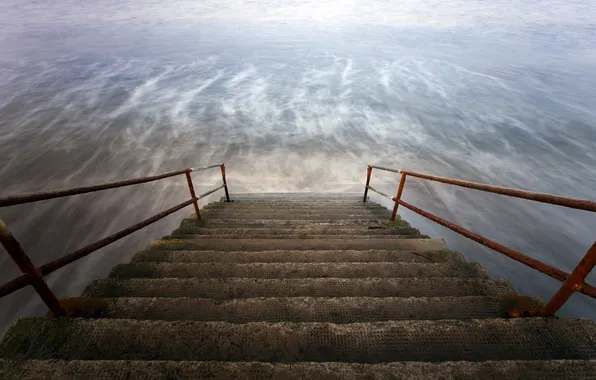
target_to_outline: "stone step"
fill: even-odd
[[[437,379],[450,380],[479,380],[526,379],[561,380],[592,380],[596,371],[596,360],[558,360],[524,361],[518,360],[471,362],[462,361],[438,363],[420,362],[395,362],[379,364],[346,363],[332,362],[317,363],[313,362],[300,362],[288,364],[259,362],[165,361],[105,360],[101,361],[29,360],[24,361],[0,359],[0,378],[19,380],[47,380],[50,373],[54,379],[86,380],[101,380],[126,379],[179,379],[184,380],[207,379],[238,379],[242,380],[259,379],[315,379],[338,380],[380,379],[389,380],[433,380]]]
[[[293,193],[234,193],[230,194],[230,198],[235,201],[253,201],[268,202],[276,200],[287,202],[306,201],[310,202],[317,201],[323,201],[327,202],[332,201],[344,201],[363,202],[363,193],[320,193],[298,192]],[[223,196],[221,199],[224,200]]]
[[[187,227],[179,228],[173,231],[171,236],[182,235],[230,236],[244,236],[248,237],[263,236],[286,236],[295,234],[299,234],[312,236],[321,235],[350,235],[355,236],[372,235],[387,235],[391,236],[398,235],[420,235],[419,230],[412,228],[386,228],[370,229],[366,227],[351,228],[319,226],[311,227],[303,226],[303,228],[221,228],[195,227]]]
[[[372,211],[390,211],[385,207],[375,203],[360,203],[356,204],[350,203],[334,203],[330,204],[319,202],[254,202],[250,203],[236,202],[216,202],[204,206],[204,210],[277,210],[294,210],[298,211],[321,210],[328,210],[338,212],[349,210]]]
[[[538,298],[522,297],[495,297],[469,296],[467,297],[433,297],[405,298],[387,297],[383,298],[371,297],[337,297],[333,298],[317,297],[255,298],[224,300],[197,298],[83,298],[63,300],[61,304],[77,306],[76,316],[83,317],[173,321],[177,320],[220,321],[234,323],[261,322],[319,322],[346,323],[403,320],[475,319],[505,317],[507,312],[516,309],[516,305],[523,304],[525,310],[539,310],[544,306],[544,302]]]
[[[340,250],[346,249],[353,250],[369,250],[373,249],[392,250],[425,251],[436,251],[448,248],[442,239],[389,239],[381,238],[359,239],[339,239],[335,238],[321,239],[279,239],[275,238],[263,239],[226,239],[219,236],[207,239],[180,239],[152,240],[149,245],[149,249],[178,250],[206,250],[239,251],[284,250],[323,250],[327,249]]]
[[[286,363],[309,361],[316,362],[344,362],[377,363],[395,361],[455,361],[516,360],[596,359],[596,327],[592,321],[584,319],[527,318],[420,321],[396,321],[343,324],[321,323],[270,323],[258,322],[242,324],[219,322],[175,321],[142,321],[125,319],[45,318],[21,318],[10,328],[0,346],[0,356],[11,359],[148,360],[256,361]]]
[[[208,235],[186,234],[173,233],[172,235],[162,237],[162,240],[166,240],[211,239],[215,238],[234,239],[428,239],[430,236],[417,234],[395,235],[366,235],[350,234],[342,235],[334,234],[326,235],[318,234],[313,235],[306,233],[280,234],[272,235],[255,233],[250,235],[244,234],[238,235],[229,233],[229,234]]]
[[[217,219],[253,220],[303,220],[312,221],[341,220],[349,221],[352,220],[389,220],[391,215],[389,211],[382,213],[365,212],[353,213],[337,213],[299,212],[266,212],[268,211],[247,213],[243,212],[236,212],[222,211],[220,212],[205,212],[201,213],[201,217],[207,221]]]
[[[223,279],[203,278],[162,278],[160,279],[114,279],[96,280],[87,286],[83,295],[89,297],[181,297],[222,299],[266,297],[416,297],[471,296],[512,296],[516,294],[508,280],[491,280],[476,278],[374,278],[355,279],[335,278],[278,279],[230,278]]]
[[[205,227],[228,228],[248,228],[263,227],[272,228],[325,227],[342,226],[346,228],[359,228],[365,226],[371,228],[410,228],[410,225],[401,221],[394,223],[387,219],[335,219],[315,220],[293,219],[260,219],[256,220],[242,219],[211,219],[205,218],[201,220],[186,218],[181,223],[180,227]]]
[[[231,251],[227,252],[215,251],[178,251],[149,250],[137,252],[130,262],[211,262],[232,263],[273,262],[277,263],[286,262],[368,262],[436,262],[464,261],[463,256],[459,253],[445,250],[441,251],[415,252],[411,251],[366,250],[362,251],[346,250],[324,250],[312,251],[304,250],[294,251],[290,250],[276,251]]]
[[[437,263],[364,262],[360,263],[260,263],[239,264],[219,263],[139,263],[121,264],[114,267],[108,277],[121,279],[134,278],[224,278],[228,277],[245,278],[396,278],[470,277],[489,278],[479,264],[465,262]]]

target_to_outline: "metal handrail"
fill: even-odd
[[[434,215],[403,201],[401,198],[407,176],[463,187],[544,203],[588,211],[596,212],[596,201],[580,199],[497,186],[445,177],[436,176],[412,171],[368,165],[367,170],[367,176],[363,202],[366,202],[368,190],[378,193],[394,202],[391,220],[395,220],[399,204],[418,214],[450,229],[459,234],[509,257],[562,282],[562,286],[538,315],[543,316],[554,316],[574,292],[580,292],[596,299],[596,287],[586,283],[585,278],[596,264],[596,241],[587,252],[571,274],[532,258],[439,217]],[[370,182],[373,168],[400,174],[401,176],[396,196],[392,197],[370,186]]]
[[[225,166],[223,163],[203,167],[191,168],[164,173],[159,175],[143,177],[108,183],[99,185],[36,193],[11,196],[0,198],[0,207],[4,207],[81,194],[134,185],[185,174],[192,198],[127,228],[48,263],[36,268],[19,243],[2,220],[0,218],[0,242],[15,262],[23,274],[15,279],[4,284],[0,285],[0,298],[23,288],[28,285],[32,285],[40,297],[52,312],[53,316],[65,316],[66,312],[43,278],[45,276],[143,228],[193,203],[197,219],[201,219],[198,203],[200,199],[223,188],[226,195],[226,201],[230,201],[225,172]],[[220,166],[223,184],[196,197],[190,173],[210,169]]]

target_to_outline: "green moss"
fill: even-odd
[[[134,264],[128,264],[118,265],[112,269],[110,273],[109,278],[144,278],[153,277],[155,272],[155,268],[150,264],[136,263]]]
[[[159,251],[144,250],[139,252],[133,256],[131,262],[159,262],[164,261],[164,253]]]
[[[85,296],[94,297],[104,297],[109,298],[122,296],[126,296],[127,294],[121,286],[114,281],[104,280],[100,282],[95,282],[88,286],[84,293]]]

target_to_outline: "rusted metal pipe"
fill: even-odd
[[[226,179],[225,166],[222,162],[221,167],[221,171],[223,183],[224,188],[227,202],[230,202],[230,199],[227,184]]]
[[[400,180],[400,181],[397,194],[395,198],[394,199],[394,207],[392,213],[391,220],[393,221],[395,220],[399,204],[399,201],[401,198],[405,183],[406,178],[406,174],[402,174]]]
[[[378,166],[372,165],[371,167],[375,169],[384,170],[382,171],[387,171],[395,173],[401,174],[401,170],[399,169],[395,169]]]
[[[553,317],[559,309],[564,305],[574,292],[579,291],[585,286],[585,279],[594,267],[596,264],[596,242],[595,242],[572,272],[563,283],[561,287],[557,292],[550,300],[543,310],[541,311],[540,316],[547,317]]]
[[[36,268],[22,248],[20,244],[8,229],[4,222],[0,218],[0,242],[17,265],[26,278],[24,284],[31,284],[40,297],[55,316],[65,316],[66,312],[61,306],[59,301],[44,280],[40,271]]]
[[[195,192],[190,172],[187,172],[186,175],[187,182],[189,187],[189,190],[191,195],[191,199],[195,200],[194,201],[193,204],[195,212],[196,218],[201,221],[201,217],[197,198],[195,194]]]
[[[131,226],[107,237],[53,261],[43,265],[36,269],[41,275],[45,276],[69,264],[94,252],[153,223],[191,204],[199,198],[194,198],[162,212],[137,224]],[[27,285],[29,280],[25,276],[27,275],[23,275],[13,280],[0,286],[0,298],[22,288]]]
[[[563,271],[511,249],[500,244],[452,223],[427,212],[401,200],[400,199],[399,204],[414,212],[450,229],[455,232],[464,236],[480,244],[492,249],[528,266],[562,282],[566,280],[569,274]],[[586,284],[579,291],[584,294],[596,299],[596,287]]]
[[[225,164],[221,163],[219,164],[215,164],[202,167],[189,168],[193,172],[205,170],[218,167]]]
[[[73,188],[69,189],[20,195],[11,196],[0,198],[0,207],[4,207],[9,206],[28,203],[57,198],[81,194],[134,185],[158,180],[183,174],[192,170],[190,169],[185,169],[183,170],[173,171],[154,176],[150,176],[114,182],[99,185]]]
[[[414,177],[473,189],[525,199],[544,203],[557,205],[565,207],[589,211],[596,212],[596,201],[565,197],[556,195],[528,191],[504,187],[489,185],[475,182],[460,180],[414,172],[405,170],[401,170],[400,172]]]
[[[367,199],[367,195],[371,178],[372,170],[373,166],[369,165],[367,167],[367,175],[365,189],[364,193],[363,202],[365,203]]]

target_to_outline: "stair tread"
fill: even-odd
[[[0,346],[0,356],[15,359],[62,359],[193,360],[258,361],[287,363],[301,361],[327,362],[332,361],[375,363],[390,361],[429,361],[466,360],[471,361],[504,360],[596,359],[596,327],[591,320],[542,318],[417,321],[397,321],[343,324],[321,323],[268,323],[260,322],[241,324],[213,322],[179,321],[174,322],[121,319],[47,318],[24,318],[18,320],[7,333]]]
[[[179,239],[155,240],[151,241],[149,247],[152,249],[181,250],[196,249],[231,251],[238,250],[248,251],[253,250],[270,250],[274,249],[283,250],[291,249],[295,250],[334,249],[338,250],[345,249],[355,250],[362,249],[368,250],[375,249],[426,251],[433,251],[447,249],[445,242],[441,239],[387,239],[383,238],[373,239],[340,239],[336,238],[320,239],[275,239],[271,238],[265,239],[226,239],[218,236],[207,239]]]
[[[596,360],[510,360],[477,362],[455,361],[439,363],[417,362],[394,362],[374,364],[326,362],[321,363],[309,362],[300,362],[288,364],[261,362],[143,361],[123,360],[77,360],[73,361],[55,360],[29,360],[23,361],[0,359],[0,378],[19,380],[46,380],[51,372],[56,379],[89,380],[111,380],[121,378],[123,374],[128,374],[131,378],[143,380],[173,378],[187,380],[203,378],[240,379],[314,379],[341,380],[373,379],[402,380],[416,379],[421,380],[475,380],[479,379],[494,380],[510,379],[581,380],[592,380],[596,371]]]
[[[173,251],[163,250],[146,250],[136,253],[130,262],[211,262],[234,263],[269,262],[375,262],[379,261],[386,262],[432,262],[465,261],[460,253],[446,250],[421,252],[409,251],[375,250],[283,250],[261,251],[229,251],[225,252],[210,250],[177,250]]]
[[[467,277],[488,278],[486,272],[476,263],[458,262],[436,263],[365,262],[358,263],[285,263],[139,263],[121,264],[114,267],[110,273],[109,278],[223,278],[230,277],[253,278],[315,278],[319,277],[340,278],[366,278],[370,277],[383,278],[398,278]]]
[[[245,235],[252,238],[255,235],[285,236],[295,234],[320,235],[385,235],[389,236],[398,235],[414,235],[419,234],[419,230],[412,228],[384,228],[372,229],[367,227],[351,228],[316,226],[318,227],[288,228],[269,228],[265,227],[259,228],[221,228],[195,227],[179,228],[173,231],[171,235],[180,234],[211,235],[236,236]]]
[[[538,298],[512,296],[502,297],[478,296],[464,296],[460,297],[316,297],[249,298],[228,300],[202,298],[137,298],[133,297],[125,298],[72,299],[63,301],[63,305],[72,305],[80,307],[84,312],[78,311],[76,315],[86,317],[117,318],[147,320],[169,320],[223,321],[233,323],[262,322],[321,322],[344,323],[404,320],[471,319],[504,317],[506,312],[518,309],[519,304],[527,310],[537,310],[544,306],[544,302]]]
[[[161,278],[159,279],[116,279],[94,280],[84,291],[84,296],[95,297],[172,297],[212,298],[221,299],[264,297],[291,297],[300,296],[323,297],[361,296],[378,297],[390,296],[397,297],[426,297],[483,295],[496,296],[517,295],[507,280],[491,280],[476,278],[436,278],[428,279],[406,278],[376,278],[354,279],[330,278],[284,279],[227,278],[224,279],[198,278]]]

